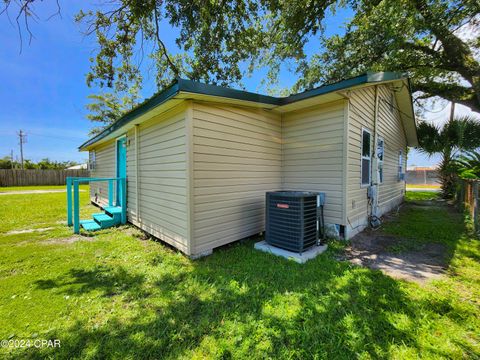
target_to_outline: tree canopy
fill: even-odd
[[[336,35],[322,40],[325,49],[308,60],[303,61],[299,67],[302,76],[297,83],[298,88],[307,88],[319,83],[333,81],[370,70],[406,72],[413,79],[413,90],[421,92],[420,98],[428,98],[436,96],[470,107],[474,111],[480,112],[480,68],[479,55],[480,49],[479,26],[480,2],[476,0],[365,0],[351,3],[356,14],[347,25],[345,36]]]
[[[178,76],[220,85],[241,84],[243,78],[259,68],[267,68],[269,81],[275,84],[285,62],[291,63],[291,70],[297,78],[293,91],[305,90],[320,84],[334,82],[369,70],[406,72],[413,80],[413,90],[418,92],[418,99],[440,97],[469,107],[480,113],[480,41],[479,36],[480,4],[479,0],[324,0],[307,2],[299,0],[227,0],[221,1],[175,0],[156,1],[100,0],[101,6],[95,11],[81,11],[75,19],[82,24],[87,35],[95,36],[98,48],[91,60],[91,70],[87,77],[87,84],[110,88],[115,95],[126,91],[133,85],[142,85],[142,67],[147,60],[154,67],[158,87],[163,88]],[[325,16],[334,11],[346,7],[353,9],[353,17],[345,24],[345,33],[329,36],[325,34]],[[27,20],[33,0],[20,0],[20,12]],[[167,32],[176,34],[175,45],[168,49],[165,42]],[[312,55],[305,49],[313,43],[320,43]],[[4,0],[6,10],[13,1]]]
[[[99,126],[95,127],[90,130],[90,135],[94,135],[100,132],[105,127],[112,123],[122,116],[126,112],[132,109],[138,102],[139,97],[138,92],[138,87],[134,85],[123,95],[116,93],[110,93],[92,94],[87,97],[92,101],[85,106],[89,112],[86,117],[92,121],[100,124]]]
[[[26,159],[24,161],[24,169],[32,169],[55,170],[63,170],[67,168],[72,166],[79,165],[76,161],[64,161],[62,162],[50,160],[49,158],[44,158],[36,163],[30,160]],[[0,159],[0,169],[20,169],[21,165],[19,161],[12,160],[11,156],[6,156]]]

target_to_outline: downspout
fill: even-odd
[[[135,136],[135,171],[136,177],[135,186],[136,208],[136,218],[137,224],[140,220],[139,207],[140,200],[139,199],[139,126],[137,123],[135,126],[134,138]]]

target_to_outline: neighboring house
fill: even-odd
[[[407,168],[406,175],[406,183],[410,185],[421,185],[440,186],[440,181],[438,171],[438,166],[424,167],[413,166]]]
[[[84,170],[88,169],[88,165],[86,162],[85,164],[81,164],[68,167],[66,170],[81,170],[85,169]]]
[[[207,254],[214,248],[264,231],[265,192],[273,190],[306,190],[326,192],[325,221],[330,224],[336,224],[342,236],[349,238],[367,226],[370,213],[381,215],[403,202],[405,187],[406,147],[417,145],[416,128],[408,79],[394,73],[369,73],[364,75],[283,98],[272,97],[180,79],[167,89],[147,100],[96,136],[80,146],[81,150],[90,152],[92,177],[127,176],[127,201],[128,221],[191,256]],[[106,204],[108,186],[92,183],[92,197],[101,205]],[[369,186],[378,184],[375,197],[367,198]]]

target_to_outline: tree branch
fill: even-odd
[[[470,48],[464,41],[450,31],[450,29],[444,24],[440,23],[430,10],[429,6],[425,0],[413,0],[414,5],[422,17],[425,24],[436,37],[441,41],[443,50],[447,56],[443,57],[450,66],[454,68],[467,80],[473,85],[473,77],[477,76],[480,71],[480,65],[478,61],[476,61]]]
[[[480,112],[480,104],[477,100],[476,96],[475,91],[471,88],[464,87],[460,85],[450,84],[435,82],[424,83],[420,82],[414,82],[412,88],[413,92],[420,91],[426,95],[420,98],[426,98],[430,97],[439,96],[447,100],[455,102],[466,106],[470,108],[476,112]]]
[[[179,70],[171,60],[168,54],[167,48],[161,39],[159,33],[159,21],[157,8],[155,3],[154,5],[154,10],[155,28],[155,33],[157,41],[162,49],[164,55],[170,68],[175,75],[176,78],[179,74]]]

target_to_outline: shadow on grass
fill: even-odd
[[[63,293],[69,295],[80,295],[95,291],[100,291],[102,295],[109,297],[125,293],[126,292],[135,294],[145,297],[149,294],[144,292],[142,286],[145,280],[144,275],[132,275],[123,268],[118,266],[114,268],[103,266],[99,266],[92,269],[72,269],[67,273],[61,276],[52,279],[38,280],[34,283],[38,289],[45,290],[52,290],[58,293]]]
[[[101,327],[94,326],[86,320],[77,322],[74,326],[51,333],[48,338],[61,339],[61,349],[31,349],[21,355],[31,358],[50,356],[57,358],[172,358],[196,356],[200,358],[323,358],[332,357],[349,359],[368,354],[373,357],[387,357],[392,345],[407,346],[418,350],[417,331],[420,305],[407,299],[398,282],[378,272],[352,266],[346,262],[339,262],[328,252],[304,266],[252,250],[252,241],[217,251],[211,257],[194,262],[187,267],[178,262],[168,272],[161,268],[169,266],[157,259],[151,265],[162,274],[149,284],[145,277],[131,274],[123,269],[100,267],[90,270],[75,269],[62,276],[37,282],[38,288],[78,295],[96,291],[119,302],[129,302],[133,293],[140,309],[132,317],[113,316]],[[407,319],[399,327],[398,320]]]

